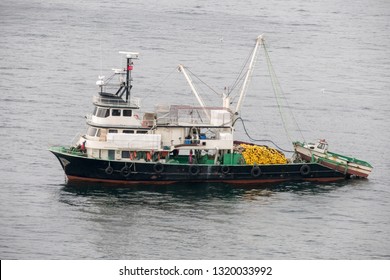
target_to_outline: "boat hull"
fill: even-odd
[[[112,184],[132,185],[137,184],[171,184],[176,183],[211,182],[239,185],[249,185],[265,183],[276,183],[288,181],[321,181],[325,182],[341,180],[345,178],[344,174],[338,171],[317,163],[301,164],[249,165],[217,165],[175,164],[148,162],[122,161],[95,159],[72,154],[50,150],[59,160],[69,181],[101,182]]]
[[[298,155],[304,160],[308,162],[312,162],[314,161],[335,170],[340,172],[346,174],[346,176],[355,176],[365,178],[367,178],[371,171],[372,171],[372,167],[361,165],[355,163],[342,160],[336,156],[332,156],[332,153],[329,153],[329,156],[323,154],[295,144],[295,150]]]

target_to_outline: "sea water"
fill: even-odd
[[[390,255],[390,227],[389,152],[390,82],[390,36],[390,2],[385,0],[243,1],[180,1],[176,0],[150,1],[3,0],[0,4],[0,183],[0,259],[388,259]],[[268,64],[261,49],[242,110],[242,116],[251,138],[272,140],[280,147],[290,151],[292,140],[311,141],[324,137],[329,143],[332,151],[360,158],[371,163],[374,169],[368,180],[350,180],[332,184],[296,183],[240,188],[203,184],[156,187],[118,188],[95,185],[68,185],[59,163],[47,148],[52,145],[70,144],[74,136],[85,131],[85,115],[92,112],[92,97],[97,89],[95,83],[99,75],[109,76],[112,68],[123,67],[123,58],[117,51],[140,51],[140,59],[134,63],[132,96],[142,98],[143,111],[152,111],[157,104],[198,104],[182,74],[176,71],[177,64],[183,64],[195,75],[193,79],[206,104],[210,106],[221,106],[223,91],[231,92],[232,101],[237,102],[237,89],[233,85],[253,47],[256,37],[263,33],[272,65]],[[237,123],[235,138],[249,141],[241,123]],[[277,78],[276,88],[272,87],[268,65],[273,67]]]

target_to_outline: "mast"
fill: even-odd
[[[125,52],[121,51],[118,53],[123,54],[125,54],[127,59],[126,68],[126,82],[125,89],[126,97],[126,101],[127,103],[130,99],[130,92],[132,87],[131,83],[132,79],[131,76],[131,72],[133,69],[133,64],[132,59],[138,59],[139,53],[131,52]]]
[[[253,72],[258,50],[259,45],[264,43],[263,35],[259,35],[256,40],[256,43],[251,56],[251,60],[246,74],[245,79],[240,92],[240,96],[236,107],[235,114],[238,115],[242,105],[242,103],[245,97],[249,82]]]
[[[131,71],[133,66],[132,65],[131,58],[127,57],[126,78],[126,85],[125,89],[126,93],[126,102],[127,102],[130,96],[131,84],[130,77],[131,79]]]

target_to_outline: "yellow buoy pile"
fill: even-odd
[[[242,155],[245,160],[246,164],[250,165],[257,164],[286,164],[287,160],[283,153],[282,153],[275,149],[268,147],[264,146],[260,146],[245,144],[241,144],[240,146],[245,149],[242,151]]]

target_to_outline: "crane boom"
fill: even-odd
[[[239,112],[241,108],[243,101],[245,97],[249,82],[253,72],[256,59],[258,51],[258,47],[265,42],[264,41],[263,35],[259,35],[256,40],[256,43],[252,53],[250,62],[240,93],[239,99],[236,107],[235,114],[237,115]]]
[[[209,120],[210,118],[209,112],[208,112],[204,103],[201,97],[194,86],[192,80],[185,69],[183,65],[180,64],[178,67],[178,70],[183,73],[188,83],[189,84],[191,89],[205,113],[208,118]]]

